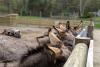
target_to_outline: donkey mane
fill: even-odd
[[[40,52],[42,52],[43,48],[44,47],[39,47],[36,49],[28,50],[27,53],[22,56],[20,63],[22,63],[30,56],[36,54]]]

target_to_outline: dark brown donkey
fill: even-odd
[[[59,27],[59,29],[54,26],[52,27],[54,28],[50,28],[47,33],[48,34],[38,37],[37,38],[37,43],[38,41],[41,47],[37,48],[38,49],[33,49],[27,52],[22,58],[19,64],[19,67],[47,67],[51,66],[50,67],[54,66],[55,67],[62,66],[68,58],[71,53],[73,47],[72,43],[68,43],[70,42],[68,41],[73,42],[74,37],[70,31],[62,30],[65,28],[61,29]],[[51,30],[55,30],[54,32]],[[60,30],[62,31],[59,31]],[[59,65],[60,64],[62,65]]]

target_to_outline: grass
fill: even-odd
[[[43,18],[35,16],[18,16],[18,18],[22,18],[27,19],[34,20],[38,19],[36,20],[42,19],[43,19]]]
[[[94,20],[95,28],[100,29],[100,17],[94,17],[93,20]],[[90,18],[80,18],[84,21],[90,21]]]
[[[95,24],[95,28],[96,28],[100,29],[100,24]]]
[[[17,25],[21,26],[24,25],[22,26],[26,25],[24,26],[29,25],[43,26],[48,26],[46,27],[54,25],[54,22],[55,20],[49,18],[45,18],[34,16],[17,16],[15,19],[14,17],[10,19],[13,19],[11,20],[10,21],[9,17],[0,17],[0,25],[10,25],[8,26],[12,25],[16,26]]]
[[[54,25],[54,20],[49,18],[45,18],[34,16],[18,16],[16,21],[15,22],[16,24],[25,25],[32,25],[45,26],[50,26]]]
[[[96,28],[100,29],[100,17],[95,17],[94,20],[95,24],[95,28]]]
[[[17,16],[16,20],[14,20],[14,23],[16,25],[18,24],[18,25],[38,25],[38,26],[51,26],[54,25],[55,20],[54,19],[50,19],[50,18],[37,17],[37,16]],[[94,18],[95,22],[100,22],[100,17],[96,17]],[[3,24],[9,24],[6,20],[3,20],[2,18],[0,18],[0,21],[2,21],[3,22]],[[100,28],[100,24],[99,23],[98,24],[95,24],[95,28]],[[82,19],[84,22],[89,21],[89,19]],[[76,22],[78,22],[77,20]],[[75,20],[74,20],[75,23]],[[3,21],[4,21],[4,22]],[[6,21],[6,22],[5,21]],[[73,21],[72,21],[73,22]],[[4,22],[5,22],[5,23]]]
[[[100,17],[95,17],[94,20],[98,22],[100,22]]]

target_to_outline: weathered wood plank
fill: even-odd
[[[83,43],[80,43],[76,45],[72,53],[65,64],[64,65],[63,67],[85,67],[86,65],[86,59],[88,50],[88,46],[87,45]]]
[[[75,44],[82,43],[84,43],[88,45],[89,47],[90,42],[90,38],[86,37],[76,37],[75,40]]]
[[[89,48],[88,53],[87,62],[87,66],[85,67],[93,67],[93,39],[92,41],[91,39]]]

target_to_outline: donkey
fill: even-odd
[[[49,67],[49,63],[50,65],[50,67],[54,66],[55,67],[59,64],[62,64],[58,66],[61,66],[59,67],[63,66],[63,65],[70,55],[73,49],[73,45],[74,47],[73,42],[75,37],[72,33],[70,29],[71,27],[69,26],[64,27],[64,26],[60,24],[62,26],[57,27],[53,26],[52,28],[49,28],[47,32],[42,36],[36,38],[37,40],[37,41],[41,47],[34,50],[34,49],[31,50],[26,53],[22,58],[19,64],[19,67]],[[70,27],[70,28],[66,28],[69,27]],[[69,25],[69,22],[68,23]]]
[[[45,41],[45,44],[44,42],[42,47],[41,45],[41,47],[34,50],[35,49],[33,49],[29,51],[24,55],[23,56],[21,59],[20,64],[19,62],[19,67],[49,67],[48,65],[50,64],[50,67],[53,67],[54,66],[55,67],[59,64],[62,64],[58,66],[62,66],[68,58],[71,52],[69,49],[69,47],[68,49],[65,45],[64,46],[62,42],[59,42],[59,45],[62,45],[59,47],[55,47],[47,44],[51,44],[50,40],[49,38],[49,42],[46,43],[45,38],[45,37],[49,37],[50,39],[49,35],[45,35],[47,36],[39,37],[36,39],[44,38],[44,41],[41,41],[41,43]],[[58,57],[56,54],[55,48],[56,50],[57,48],[57,52],[59,50],[58,54],[59,53],[60,53]],[[40,40],[36,40],[39,42],[40,42]],[[53,47],[53,49],[51,48],[49,47]],[[50,35],[50,30],[49,33]],[[54,34],[56,35],[55,32]]]
[[[61,25],[60,23],[59,27],[56,27],[54,26],[48,30],[48,35],[44,36],[46,35],[43,35],[42,38],[45,37],[45,38],[44,42],[45,41],[51,44],[50,46],[58,48],[64,53],[66,54],[64,54],[63,55],[64,58],[65,56],[66,55],[69,55],[67,56],[66,56],[67,58],[65,59],[67,59],[70,54],[72,50],[74,45],[73,44],[75,36],[74,36],[70,30],[71,27],[70,26],[69,22],[67,23],[69,24],[68,27],[70,27],[68,31],[67,26],[65,28],[62,23]],[[46,39],[47,36],[48,38],[49,39]],[[40,36],[39,39],[41,39],[41,38]],[[44,41],[40,42],[43,43],[43,42]],[[45,40],[49,40],[47,41]],[[52,30],[53,30],[53,31],[52,32]],[[50,36],[50,34],[51,34],[51,35]],[[63,47],[62,48],[62,46],[63,46]],[[64,52],[65,51],[67,52]]]
[[[35,49],[30,50],[24,55],[22,57],[19,63],[19,67],[49,67],[48,65],[50,64],[50,67],[51,67],[55,64],[55,55],[53,51],[49,48],[48,48],[47,44],[51,43],[49,41],[49,36],[48,38],[49,33],[51,30],[51,28],[49,28],[48,31],[49,32],[47,32],[42,36],[36,38],[39,45],[40,46]]]
[[[50,64],[50,67],[52,67],[54,65],[55,61],[55,57],[53,52],[49,50],[49,48],[45,45],[42,47],[40,47],[36,49],[33,49],[29,51],[24,55],[23,56],[20,61],[19,63],[19,67],[49,67]]]
[[[83,22],[82,19],[78,25],[73,27],[72,32],[74,36],[77,36],[79,33],[83,28]]]
[[[17,38],[21,38],[21,35],[19,30],[11,29],[4,29],[4,30],[2,34],[15,37]]]
[[[58,35],[58,38],[62,41],[63,41],[64,44],[68,46],[69,45],[73,47],[73,44],[75,36],[73,34],[69,28],[69,31],[66,27],[66,30],[60,29],[61,28],[56,28],[54,25],[53,28],[57,31]]]

